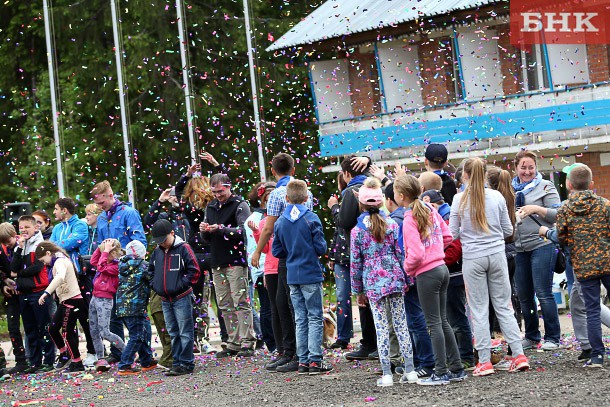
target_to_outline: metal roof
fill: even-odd
[[[328,0],[266,49],[270,51],[302,45],[356,33],[369,31],[411,21],[424,17],[432,17],[460,10],[474,9],[478,7],[495,3],[506,2],[506,0]]]

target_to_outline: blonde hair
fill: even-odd
[[[479,158],[469,158],[464,164],[463,171],[469,178],[460,203],[459,212],[462,217],[467,205],[469,205],[470,218],[476,230],[482,231],[489,234],[489,227],[486,216],[485,209],[485,163]]]
[[[199,209],[205,209],[210,202],[214,199],[210,186],[209,178],[204,176],[192,177],[187,183],[183,193],[184,200]]]
[[[420,184],[424,191],[435,190],[441,191],[443,182],[442,178],[438,175],[432,172],[425,172],[419,175],[418,180]]]
[[[121,257],[123,254],[123,252],[120,241],[116,239],[109,239],[112,243],[112,248],[109,254],[113,256],[115,259]]]
[[[367,211],[369,214],[371,225],[369,229],[375,241],[379,243],[384,241],[387,229],[387,223],[383,217],[379,214],[379,209],[383,204],[373,205],[364,204],[360,203],[359,205],[361,211]],[[374,189],[381,189],[381,182],[376,178],[372,177],[368,177],[364,182],[363,187]]]
[[[307,185],[305,181],[294,179],[287,184],[286,191],[286,196],[290,203],[295,204],[302,204],[306,202],[308,198],[307,190],[308,191]]]
[[[487,166],[487,181],[489,187],[500,192],[505,199],[510,219],[513,226],[514,227],[516,223],[516,216],[515,193],[512,184],[512,176],[510,172],[495,166]]]
[[[0,244],[4,244],[8,243],[9,239],[17,235],[17,233],[15,228],[12,223],[6,222],[4,222],[0,224]]]
[[[98,215],[102,213],[102,209],[96,204],[95,203],[91,203],[91,204],[86,205],[85,210],[86,213],[91,213],[95,215]]]
[[[105,180],[104,181],[97,183],[90,192],[91,198],[95,199],[94,198],[101,195],[106,194],[112,191],[111,185],[110,185],[109,181]]]
[[[412,201],[409,206],[412,210],[412,215],[416,222],[421,239],[427,239],[430,235],[430,230],[433,224],[432,222],[430,209],[422,202],[418,198],[421,191],[421,186],[418,180],[413,175],[400,175],[394,182],[394,189],[398,192],[402,194],[407,198]]]

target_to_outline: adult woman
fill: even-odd
[[[53,226],[51,223],[51,219],[49,215],[43,210],[35,210],[32,214],[36,220],[36,224],[40,229],[44,240],[49,240],[51,236],[53,230]]]
[[[541,174],[537,171],[536,155],[530,151],[522,150],[515,156],[515,164],[517,176],[513,178],[512,185],[516,193],[517,223],[515,237],[515,243],[517,251],[515,281],[525,324],[525,338],[523,342],[523,349],[530,349],[537,346],[541,340],[537,308],[534,298],[534,294],[538,299],[544,319],[545,334],[541,349],[549,351],[555,350],[559,347],[560,329],[557,306],[552,293],[553,271],[556,258],[556,250],[554,244],[548,240],[541,239],[538,234],[541,225],[551,228],[556,219],[557,209],[560,204],[560,198],[553,183],[543,179]]]
[[[505,238],[513,236],[513,227],[504,197],[498,192],[485,187],[485,163],[479,158],[471,158],[466,161],[463,168],[463,181],[467,182],[465,189],[454,197],[450,217],[449,227],[454,238],[460,238],[463,249],[463,277],[468,288],[467,293],[471,316],[476,348],[479,356],[479,361],[473,373],[474,376],[485,376],[495,372],[491,362],[491,338],[489,332],[489,301],[491,300],[502,331],[506,340],[516,355],[508,369],[512,371],[527,370],[530,364],[523,353],[519,329],[510,306],[510,285],[508,269],[505,253]]]

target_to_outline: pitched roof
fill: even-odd
[[[328,0],[266,49],[270,51],[313,43],[352,34],[374,30],[416,20],[425,17],[432,17],[460,10],[474,9],[478,7],[496,3],[507,3],[507,0]]]

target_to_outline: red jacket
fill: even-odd
[[[91,258],[91,265],[95,267],[97,272],[94,278],[93,285],[94,286],[93,293],[93,297],[112,299],[117,291],[119,279],[118,278],[118,259],[116,259],[109,261],[107,252],[101,252],[99,248],[96,249]]]

